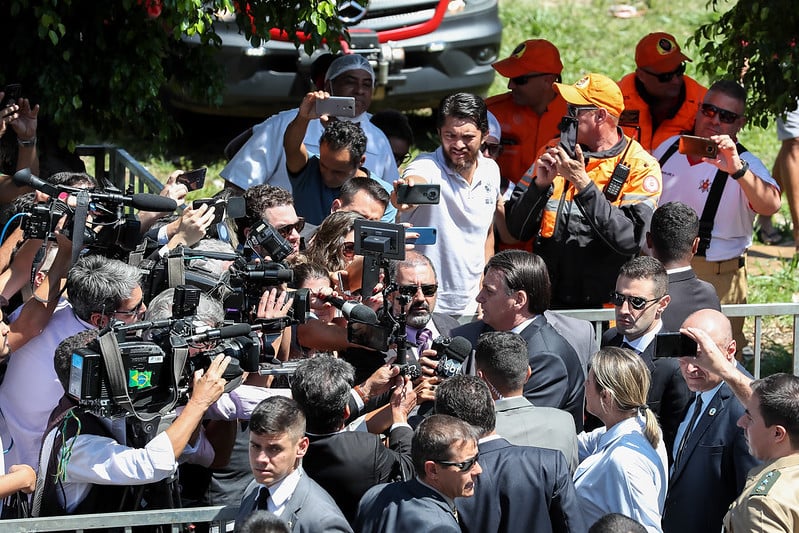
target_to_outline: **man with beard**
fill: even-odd
[[[418,246],[419,251],[428,256],[439,275],[439,311],[468,320],[476,313],[477,305],[475,300],[485,262],[493,255],[493,219],[500,194],[499,168],[494,161],[483,156],[480,149],[488,130],[487,108],[480,97],[466,93],[458,93],[444,98],[439,105],[437,124],[441,145],[435,152],[420,155],[406,167],[402,178],[394,185],[440,184],[440,203],[432,205],[398,205],[402,221],[418,226],[431,226],[437,228],[439,239],[435,245]],[[396,202],[396,191],[392,198]]]
[[[442,335],[449,336],[451,330],[458,326],[457,322],[447,314],[435,313],[438,287],[436,272],[429,258],[417,251],[408,251],[404,260],[392,263],[391,278],[397,285],[397,290],[389,295],[393,313],[396,317],[400,311],[399,294],[411,298],[405,309],[408,362],[418,362],[420,352],[431,347],[432,340]]]

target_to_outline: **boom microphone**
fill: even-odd
[[[102,202],[106,201],[131,206],[139,210],[155,212],[171,212],[177,208],[177,203],[172,199],[154,194],[144,193],[138,193],[131,196],[115,193],[88,191],[91,200]],[[48,195],[55,198],[62,192],[74,192],[70,189],[61,189],[32,174],[29,169],[24,169],[15,173],[12,179],[18,185],[31,187]]]
[[[343,300],[343,299],[331,296],[327,296],[321,299],[326,302],[331,304],[342,312],[346,318],[370,324],[377,324],[378,320],[375,312],[367,306],[356,302]]]

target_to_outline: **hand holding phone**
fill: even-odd
[[[401,184],[397,186],[397,202],[400,204],[438,204],[440,201],[440,184],[431,184],[421,183],[412,186],[405,184]]]
[[[0,109],[16,104],[17,100],[22,96],[22,86],[18,83],[13,83],[15,84],[10,84],[5,87],[2,102],[0,102]]]
[[[708,157],[706,158],[716,159],[718,150],[718,146],[715,142],[708,138],[686,135],[681,135],[679,142],[679,152],[682,154],[692,156],[697,158]]]
[[[437,229],[433,227],[411,227],[406,229],[406,236],[413,233],[420,235],[416,238],[406,237],[406,242],[418,245],[432,245],[436,243],[437,237]]]

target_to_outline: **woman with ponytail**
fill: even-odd
[[[586,409],[601,420],[604,426],[591,432],[578,435],[580,463],[574,475],[575,487],[585,514],[587,524],[592,524],[607,513],[620,513],[640,522],[650,532],[661,532],[661,520],[667,489],[667,458],[660,428],[655,415],[646,404],[650,380],[649,371],[640,356],[627,349],[606,346],[593,357],[585,386]]]

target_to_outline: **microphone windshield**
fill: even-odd
[[[143,211],[158,212],[169,212],[173,211],[177,208],[177,204],[173,199],[154,194],[143,193],[133,194],[131,204],[135,208]]]
[[[463,362],[470,354],[472,350],[472,345],[470,341],[461,336],[457,336],[452,339],[446,351],[447,356],[460,362]]]

